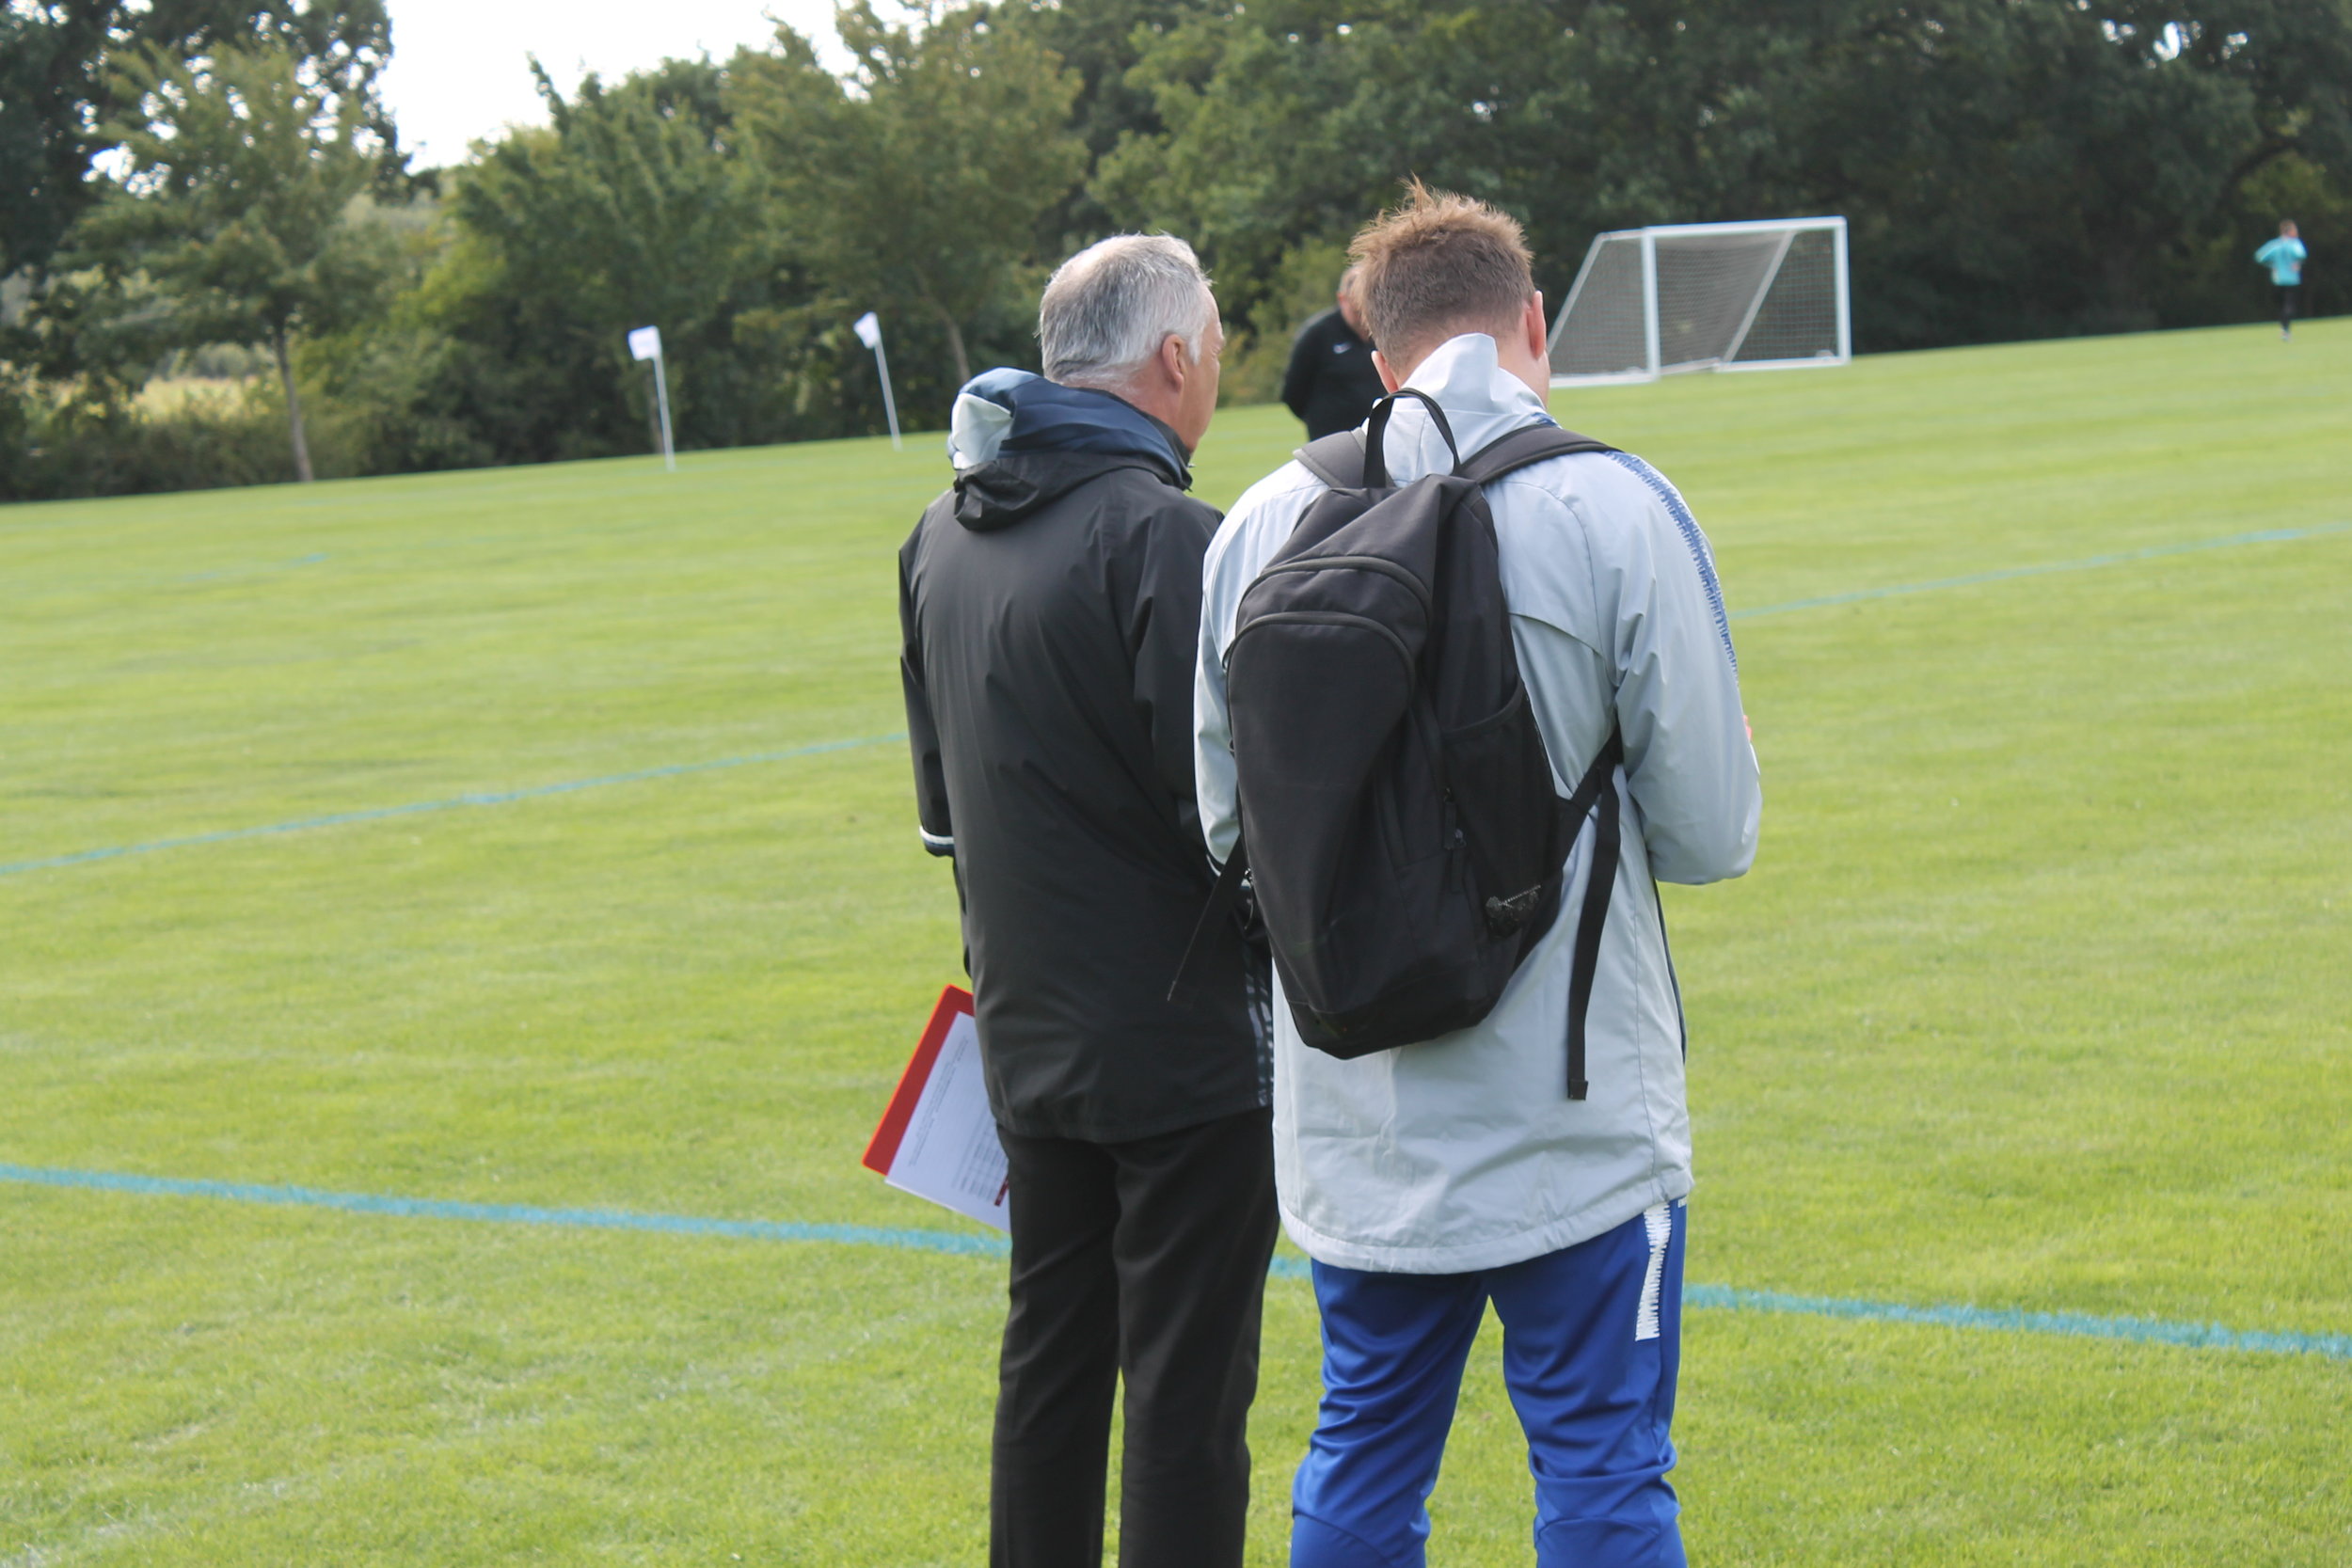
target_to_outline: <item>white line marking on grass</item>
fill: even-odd
[[[903,733],[832,741],[766,752],[676,765],[490,793],[472,793],[440,800],[319,816],[295,820],[88,850],[0,865],[3,877],[127,856],[464,808],[499,805],[527,800],[645,781],[762,764],[904,740]]]
[[[2044,575],[2092,569],[2185,554],[2258,544],[2302,540],[2352,531],[2352,520],[2296,529],[2269,530],[2180,544],[2153,546],[2074,560],[1986,571],[1913,584],[1895,585],[1732,610],[1729,619],[1740,620]]]

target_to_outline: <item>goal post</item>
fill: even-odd
[[[1846,364],[1851,356],[1846,220],[1840,215],[1746,222],[1661,226],[1597,234],[1552,327],[1549,343],[1551,384],[1556,387],[1644,381],[1685,371],[1796,369]]]

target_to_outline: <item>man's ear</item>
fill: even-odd
[[[1177,334],[1170,333],[1163,339],[1159,358],[1170,388],[1180,393],[1200,366],[1192,356],[1184,340]]]
[[[1529,356],[1540,363],[1548,360],[1548,325],[1545,315],[1543,294],[1538,291],[1532,294],[1522,313],[1522,328]]]
[[[1391,393],[1397,391],[1403,384],[1403,379],[1395,373],[1384,354],[1375,348],[1373,356],[1375,367],[1385,388]]]

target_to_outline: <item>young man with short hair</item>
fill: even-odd
[[[2281,221],[2278,236],[2265,243],[2254,255],[2255,261],[2270,269],[2278,302],[2281,341],[2289,339],[2300,292],[2301,269],[2308,254],[2294,220]]]
[[[1670,1428],[1677,1365],[1685,1202],[1692,1181],[1682,1013],[1653,879],[1697,883],[1743,874],[1755,854],[1761,800],[1721,593],[1708,544],[1675,487],[1639,457],[1611,451],[1549,458],[1487,485],[1513,644],[1560,795],[1622,734],[1622,852],[1597,866],[1598,826],[1585,822],[1566,863],[1558,913],[1484,1022],[1436,1039],[1344,1060],[1307,1048],[1287,1006],[1276,1006],[1275,1141],[1278,1190],[1284,1228],[1311,1257],[1326,1346],[1320,1420],[1294,1485],[1293,1568],[1415,1568],[1424,1560],[1427,1513],[1468,1352],[1489,1302],[1503,1323],[1503,1366],[1535,1475],[1535,1558],[1546,1568],[1681,1565]],[[1353,246],[1384,385],[1425,391],[1440,405],[1463,456],[1549,417],[1545,317],[1518,224],[1484,204],[1414,185],[1406,205],[1369,225]],[[1209,551],[1196,701],[1200,801],[1212,852],[1230,856],[1240,833],[1225,665],[1242,594],[1327,487],[1295,461],[1245,494]],[[1586,878],[1614,879],[1586,1017],[1587,1096],[1563,1092],[1574,954]],[[1383,443],[1392,484],[1450,468],[1454,459],[1424,406],[1400,398]]]
[[[1275,1228],[1261,1017],[1238,942],[1220,947],[1192,1001],[1172,1005],[1166,995],[1211,883],[1192,789],[1191,688],[1203,557],[1218,514],[1186,495],[1189,457],[1214,416],[1222,335],[1216,301],[1189,246],[1163,235],[1105,240],[1066,261],[1044,289],[1039,322],[1045,376],[994,369],[965,386],[951,414],[955,484],[931,504],[900,553],[902,672],[924,845],[954,859],[986,1085],[1008,1158],[1011,1262],[993,1451],[991,1561],[997,1568],[1101,1568],[1113,1400],[1125,1378],[1120,1556],[1127,1568],[1239,1568],[1250,1469],[1245,1426],[1256,1382],[1262,1295]]]

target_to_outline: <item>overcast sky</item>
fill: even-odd
[[[545,122],[545,112],[529,72],[526,57],[535,53],[561,88],[568,93],[590,70],[611,80],[666,57],[690,57],[706,51],[722,59],[739,45],[765,43],[779,18],[817,42],[829,58],[839,58],[832,28],[833,0],[654,0],[617,5],[610,0],[389,0],[394,54],[383,87],[406,147],[418,154],[412,167],[460,162],[469,140],[492,135],[507,124]]]

